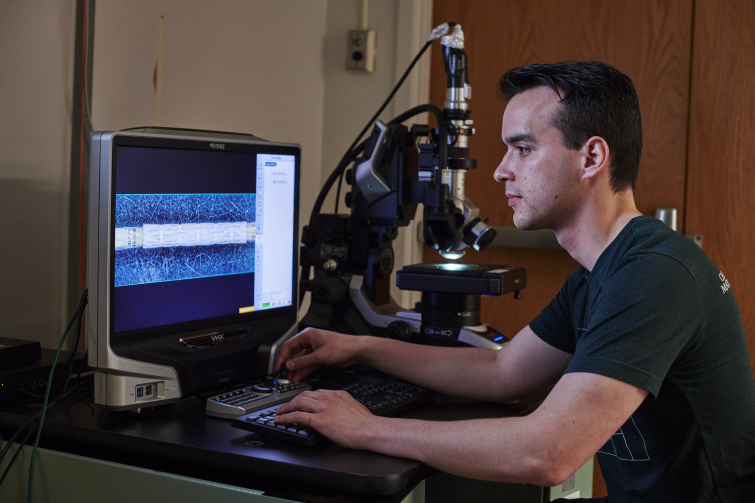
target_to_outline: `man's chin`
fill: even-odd
[[[514,218],[514,224],[517,228],[521,230],[530,231],[546,229],[547,227],[544,226],[535,221],[524,219],[518,219],[515,213]]]
[[[523,230],[532,230],[531,226],[531,222],[525,219],[521,218],[517,218],[516,213],[513,220],[514,224],[518,229]]]

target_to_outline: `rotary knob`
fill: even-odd
[[[404,341],[409,341],[412,337],[413,332],[412,328],[408,323],[400,321],[393,321],[387,325],[388,338]]]

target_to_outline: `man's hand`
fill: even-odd
[[[319,390],[304,392],[276,410],[275,422],[281,424],[299,423],[310,426],[333,441],[342,446],[354,449],[365,449],[364,441],[370,431],[374,430],[376,424],[381,418],[376,417],[346,391]]]
[[[323,366],[336,367],[346,367],[357,363],[356,354],[360,337],[349,335],[345,335],[313,328],[307,328],[286,342],[283,347],[276,363],[276,369],[280,369],[284,363],[289,372],[289,378],[299,381],[316,369]]]

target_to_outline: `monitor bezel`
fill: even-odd
[[[108,210],[108,312],[109,332],[114,341],[131,342],[173,335],[197,333],[203,331],[214,331],[246,324],[258,320],[279,317],[295,322],[298,316],[298,289],[300,202],[301,146],[293,144],[285,144],[261,141],[241,141],[237,139],[221,138],[182,137],[178,135],[165,135],[117,133],[111,138]],[[116,333],[114,315],[115,233],[115,195],[118,164],[117,151],[119,146],[222,152],[238,152],[256,154],[268,154],[291,155],[295,156],[295,177],[292,278],[292,305],[244,313],[237,313],[205,319],[188,321]],[[220,143],[224,146],[221,150],[216,146]],[[256,171],[256,162],[253,167]]]

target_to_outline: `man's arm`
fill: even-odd
[[[572,358],[570,354],[552,347],[535,335],[529,327],[525,327],[515,338],[500,351],[476,348],[449,348],[410,344],[388,339],[362,336],[348,336],[312,329],[306,330],[285,343],[276,367],[286,362],[295,379],[299,380],[319,366],[340,366],[363,363],[389,374],[445,394],[473,399],[502,402],[508,402],[534,394],[555,384]]]
[[[310,425],[341,445],[419,460],[442,471],[472,478],[498,481],[532,483],[545,486],[553,486],[561,483],[587,461],[621,427],[647,396],[646,390],[612,378],[590,373],[569,373],[562,378],[541,406],[529,416],[523,417],[446,422],[383,418],[372,415],[345,392],[321,391],[303,394],[279,409],[276,421],[285,423],[296,422]]]

